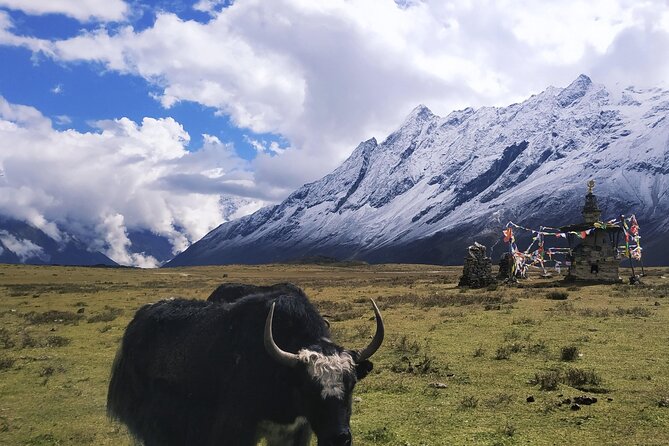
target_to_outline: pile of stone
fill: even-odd
[[[483,244],[476,243],[468,248],[468,254],[464,261],[463,273],[457,285],[463,287],[480,288],[496,283],[496,281],[492,274],[492,263],[490,258],[486,256],[486,248]]]
[[[499,263],[499,268],[497,276],[497,280],[503,281],[507,280],[508,281],[515,280],[515,277],[512,273],[513,264],[514,260],[510,253],[507,252],[501,255]]]

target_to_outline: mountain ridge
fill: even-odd
[[[610,90],[582,74],[565,88],[550,87],[520,103],[502,107],[465,108],[440,118],[422,104],[413,109],[404,122],[381,143],[372,138],[359,144],[348,159],[324,178],[300,187],[283,202],[218,227],[169,262],[167,266],[232,263],[267,263],[317,255],[374,262],[460,263],[466,246],[476,239],[492,246],[499,242],[501,226],[510,219],[531,226],[579,223],[586,181],[595,179],[604,217],[637,212],[643,234],[648,236],[650,263],[667,263],[667,259],[653,245],[667,240],[669,229],[669,124],[669,91],[629,87],[621,91]]]

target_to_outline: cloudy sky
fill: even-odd
[[[59,241],[67,230],[121,262],[150,266],[154,260],[131,252],[128,230],[148,229],[169,239],[177,252],[228,218],[233,218],[283,198],[303,183],[315,180],[341,163],[362,139],[386,137],[421,102],[440,115],[468,106],[505,105],[519,101],[552,85],[565,86],[583,72],[597,83],[645,86],[665,85],[669,77],[669,0],[461,0],[457,1],[383,0],[152,0],[0,0],[0,214],[28,221]]]

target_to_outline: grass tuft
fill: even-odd
[[[569,297],[569,293],[564,291],[551,291],[546,294],[546,298],[552,300],[565,300]]]
[[[583,391],[587,391],[595,393],[604,393],[609,392],[605,389],[601,388],[602,380],[601,376],[593,370],[585,370],[577,368],[570,368],[566,370],[558,369],[550,369],[546,371],[535,373],[534,379],[529,382],[533,385],[539,385],[539,390],[550,391],[556,390],[561,383]]]
[[[479,399],[474,396],[469,395],[471,396],[466,396],[462,398],[459,402],[459,408],[463,410],[469,410],[474,409],[478,406],[479,400]]]
[[[563,361],[575,361],[579,356],[579,350],[577,346],[576,346],[570,345],[572,346],[566,346],[561,348],[560,360]]]
[[[27,321],[32,324],[48,324],[52,323],[77,324],[84,316],[70,311],[50,310],[42,313],[34,312],[30,312],[24,315]]]
[[[124,313],[122,309],[108,306],[105,306],[102,311],[88,318],[87,322],[89,323],[106,322],[110,322],[114,320]]]
[[[6,357],[0,357],[0,371],[9,369],[14,365],[15,361],[15,359]]]

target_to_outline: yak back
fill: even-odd
[[[245,423],[253,425],[262,419],[285,423],[291,423],[301,410],[293,405],[292,395],[301,378],[294,370],[276,364],[265,352],[263,341],[264,325],[272,302],[276,302],[273,330],[276,343],[286,351],[295,352],[318,343],[329,335],[329,330],[316,310],[299,288],[292,286],[277,292],[250,294],[231,303],[214,303],[195,300],[171,299],[143,306],[128,325],[112,369],[107,405],[109,415],[124,422],[135,436],[144,441],[167,445],[190,444],[208,444],[221,439],[224,432],[234,424],[238,427]]]
[[[248,284],[230,282],[219,285],[208,297],[206,301],[222,303],[231,303],[250,295],[262,295],[266,299],[272,299],[282,295],[304,296],[304,292],[298,287],[290,283],[280,283],[267,286],[263,286]]]

